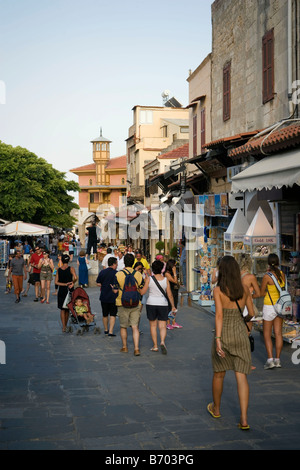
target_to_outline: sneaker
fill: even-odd
[[[281,364],[280,359],[275,359],[274,362],[274,366],[277,368],[281,368]]]
[[[177,324],[176,322],[172,324],[172,327],[175,328],[182,328],[182,326]]]
[[[273,369],[275,366],[274,362],[273,360],[269,361],[269,360],[265,363],[264,368],[265,370],[269,369]]]
[[[169,324],[166,325],[168,326],[166,326],[168,330],[173,330],[173,326]]]

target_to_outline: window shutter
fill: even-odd
[[[223,68],[223,120],[226,121],[230,119],[231,107],[231,64],[229,64]]]
[[[201,153],[204,153],[204,147],[206,139],[205,130],[205,108],[202,108],[201,111]]]
[[[193,118],[193,156],[197,156],[197,115],[194,115]]]
[[[262,42],[263,78],[263,103],[266,103],[274,98],[274,28],[268,32],[264,35]]]

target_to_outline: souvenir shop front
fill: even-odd
[[[232,191],[243,191],[245,194],[246,208],[251,207],[251,201],[254,197],[262,205],[266,200],[273,209],[274,217],[273,231],[276,239],[276,244],[270,243],[267,253],[272,250],[278,254],[281,264],[281,269],[285,272],[288,282],[288,288],[292,297],[293,305],[292,317],[284,322],[283,332],[284,340],[290,342],[300,335],[299,324],[300,316],[300,191],[300,150],[265,158],[268,168],[268,172],[264,173],[263,160],[233,178]],[[245,237],[245,249],[254,257],[253,272],[257,275],[259,283],[266,267],[266,260],[257,256],[258,249],[262,254],[262,247],[269,246],[265,243],[261,244],[256,232],[253,237]],[[274,237],[268,236],[267,241]],[[260,264],[260,259],[265,262]]]
[[[196,200],[196,209],[200,217],[200,220],[203,225],[203,230],[196,232],[199,235],[195,237],[194,245],[188,251],[187,263],[188,285],[188,291],[191,292],[191,300],[197,300],[201,306],[210,306],[213,304],[212,295],[212,274],[217,265],[218,258],[223,255],[224,249],[224,234],[229,226],[229,220],[228,193],[210,194],[195,196]]]

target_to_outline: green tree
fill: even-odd
[[[0,213],[2,218],[13,221],[18,220],[45,225],[49,225],[61,227],[72,227],[75,220],[70,214],[71,210],[79,207],[74,201],[73,196],[69,194],[70,191],[75,192],[80,190],[79,185],[74,181],[67,181],[64,173],[54,169],[52,165],[42,158],[37,157],[36,155],[26,149],[19,147],[13,147],[0,141]]]

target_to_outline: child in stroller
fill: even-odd
[[[97,327],[94,319],[94,316],[91,311],[89,296],[83,288],[77,287],[72,293],[72,297],[70,302],[68,304],[69,311],[71,312],[70,321],[77,331],[77,334],[81,334],[85,331],[88,331],[91,326],[94,330],[94,334],[101,334],[101,328]],[[72,332],[72,327],[71,325],[68,329],[69,332]]]
[[[78,319],[78,320],[83,322],[85,320],[87,324],[90,324],[93,320],[94,317],[93,316],[88,310],[88,309],[87,305],[85,305],[82,298],[79,297],[75,300],[75,304],[74,309],[77,315]]]

